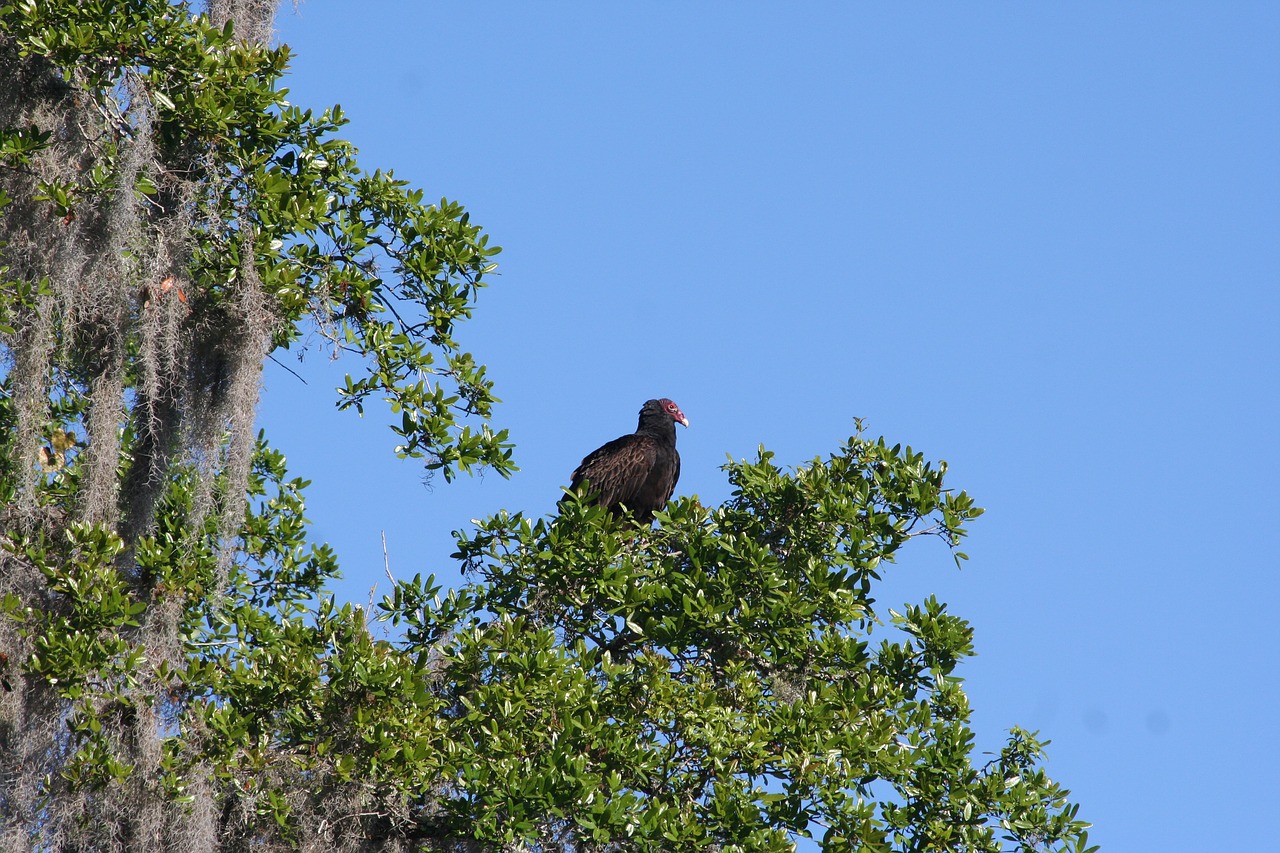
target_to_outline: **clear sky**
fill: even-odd
[[[280,17],[279,36],[295,50],[291,101],[317,109],[340,102],[365,168],[390,168],[434,196],[461,200],[503,249],[500,272],[459,336],[497,382],[499,426],[510,427],[522,470],[512,478],[423,485],[420,469],[392,457],[393,437],[374,406],[364,420],[331,410],[337,373],[322,356],[267,373],[261,421],[296,473],[315,480],[307,507],[317,535],[338,549],[347,578],[338,592],[355,601],[386,593],[381,533],[396,576],[430,571],[457,583],[449,532],[501,508],[548,514],[575,464],[593,447],[634,428],[638,406],[653,395],[675,398],[692,422],[678,437],[684,471],[677,492],[719,503],[729,492],[719,465],[767,445],[788,465],[834,451],[862,416],[871,431],[949,461],[952,481],[987,508],[965,548],[973,559],[959,572],[939,542],[918,543],[881,591],[884,606],[937,595],[974,624],[979,656],[964,665],[981,746],[993,749],[1014,723],[1050,737],[1049,772],[1073,790],[1103,849],[1128,853],[1271,849],[1280,782],[1277,514],[1280,281],[1280,5],[1272,3],[575,3],[307,2]]]

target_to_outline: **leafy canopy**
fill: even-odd
[[[768,453],[725,465],[734,496],[718,508],[680,497],[644,529],[569,499],[555,519],[500,513],[457,535],[456,555],[470,582],[445,592],[429,577],[399,582],[371,614],[327,592],[339,569],[333,551],[308,539],[301,481],[251,424],[263,359],[319,335],[365,364],[337,390],[339,405],[360,410],[374,397],[390,404],[398,452],[450,477],[483,466],[513,472],[506,432],[489,428],[494,393],[483,367],[454,340],[498,252],[455,202],[432,204],[389,173],[360,170],[337,108],[317,115],[289,104],[279,83],[289,55],[244,37],[269,25],[267,5],[210,3],[224,24],[164,0],[19,3],[0,4],[0,342],[6,364],[0,396],[0,829],[6,849],[783,851],[812,836],[828,851],[1086,851],[1088,825],[1040,765],[1043,744],[1016,727],[999,753],[979,758],[957,667],[973,651],[971,627],[936,600],[884,611],[873,594],[901,547],[936,536],[954,553],[978,508],[919,452],[856,434],[830,456],[785,472]]]

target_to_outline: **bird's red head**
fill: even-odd
[[[687,428],[689,425],[689,421],[676,403],[667,398],[663,398],[658,401],[663,411],[667,413],[673,420],[682,424]]]

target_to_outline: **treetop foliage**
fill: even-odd
[[[333,134],[345,121],[337,107],[317,115],[290,104],[277,84],[287,65],[288,50],[239,41],[230,20],[222,27],[164,0],[130,3],[12,3],[0,8],[4,69],[13,89],[0,108],[5,260],[9,267],[3,323],[20,357],[11,368],[26,461],[33,460],[35,424],[50,395],[74,395],[78,378],[56,369],[58,350],[91,350],[111,363],[90,372],[99,386],[80,389],[98,405],[87,421],[88,446],[112,450],[120,417],[128,417],[147,463],[125,490],[137,506],[132,530],[144,529],[153,498],[144,484],[160,481],[179,444],[213,457],[222,432],[204,421],[230,422],[238,477],[246,471],[257,385],[265,352],[296,347],[312,328],[368,366],[338,390],[340,405],[362,410],[371,397],[382,397],[399,414],[397,451],[446,476],[487,465],[505,475],[514,470],[505,434],[486,425],[495,399],[484,370],[454,339],[455,323],[468,317],[497,250],[457,203],[423,204],[423,194],[387,172],[363,173],[351,145]],[[91,471],[92,518],[109,513],[114,467],[101,460]]]
[[[272,3],[211,2],[207,15],[165,0],[18,2],[0,3],[0,491],[0,834],[4,850],[785,851],[812,837],[827,851],[1090,850],[1077,808],[1041,768],[1042,742],[1016,727],[998,752],[978,758],[958,665],[974,651],[971,626],[936,600],[884,610],[874,593],[900,548],[936,538],[954,554],[979,508],[920,452],[856,433],[833,454],[787,472],[767,452],[723,466],[734,494],[719,508],[686,496],[669,503],[651,530],[569,498],[554,519],[500,512],[455,535],[466,584],[445,591],[429,576],[399,582],[372,611],[334,600],[335,553],[308,538],[301,480],[251,424],[264,358],[319,336],[365,365],[338,390],[338,405],[361,410],[374,397],[390,404],[398,452],[450,477],[483,466],[513,472],[506,432],[488,426],[495,397],[483,366],[455,340],[498,251],[456,202],[431,203],[390,173],[360,169],[336,108],[317,115],[285,100],[286,48],[267,48]]]

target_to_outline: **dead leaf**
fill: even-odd
[[[50,448],[42,446],[39,451],[39,463],[42,470],[47,473],[59,471],[63,465],[63,459],[61,455],[50,450]]]
[[[179,301],[183,304],[187,304],[187,297],[184,290],[181,286],[176,284],[174,276],[168,276],[159,284],[159,291],[161,295],[167,293],[171,290],[176,290]]]
[[[59,429],[53,431],[51,438],[51,443],[53,450],[60,454],[64,453],[76,445],[76,437],[74,433],[64,431]]]

